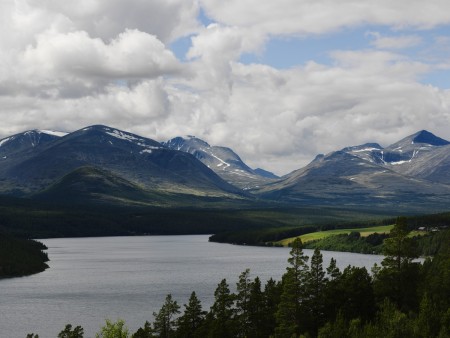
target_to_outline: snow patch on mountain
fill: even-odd
[[[38,133],[43,133],[49,135],[60,137],[63,137],[67,135],[69,134],[66,132],[65,132],[50,130],[37,130]]]
[[[0,147],[7,142],[15,138],[13,137],[10,137],[0,140]]]

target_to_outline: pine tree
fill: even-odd
[[[263,293],[264,313],[263,330],[262,328],[263,337],[267,337],[272,336],[275,330],[276,324],[276,315],[277,311],[280,301],[282,290],[282,283],[278,282],[271,278],[266,282]]]
[[[385,256],[381,264],[386,268],[395,271],[399,273],[404,266],[410,264],[413,259],[418,257],[418,253],[411,238],[408,237],[410,231],[408,229],[406,217],[399,217],[390,233],[388,238],[384,241],[383,253]]]
[[[179,337],[188,338],[197,337],[196,333],[202,324],[205,318],[206,312],[202,310],[202,306],[200,301],[197,297],[195,292],[192,292],[187,305],[184,304],[185,309],[184,313],[178,320],[178,325],[177,336]]]
[[[324,302],[324,292],[326,285],[325,271],[323,269],[323,257],[319,250],[316,248],[312,257],[311,258],[311,264],[309,272],[307,276],[306,285],[306,293],[307,299],[306,304],[309,316],[310,330],[313,336],[317,336],[318,328],[323,324],[324,320],[325,305]]]
[[[375,290],[379,299],[388,298],[396,304],[401,310],[406,311],[417,310],[418,304],[418,299],[416,294],[417,286],[420,280],[418,264],[412,263],[413,259],[418,257],[417,251],[411,238],[408,237],[409,233],[405,217],[399,217],[390,233],[389,237],[384,241],[383,253],[385,257],[382,262],[382,268],[378,270],[374,270],[375,284]]]
[[[282,278],[283,292],[282,290],[281,298],[276,315],[277,325],[275,332],[275,337],[298,337],[305,328],[304,318],[305,312],[304,304],[306,297],[306,292],[305,287],[308,274],[308,267],[307,263],[308,257],[304,255],[302,248],[302,243],[300,238],[296,238],[292,244],[292,247],[288,261],[290,265]]]
[[[153,330],[151,326],[150,322],[146,321],[143,328],[142,327],[137,330],[132,336],[132,338],[152,338],[156,337],[153,335]]]
[[[330,280],[332,281],[337,279],[341,274],[340,270],[339,269],[336,264],[336,260],[333,258],[331,258],[329,265],[326,270]]]
[[[258,276],[251,284],[248,310],[249,312],[248,316],[249,322],[249,328],[247,331],[247,338],[258,338],[267,337],[270,335],[265,333],[265,324],[266,316],[264,299],[264,295],[261,289],[261,282]]]
[[[210,337],[219,338],[227,338],[235,336],[236,326],[234,319],[235,314],[234,303],[235,295],[231,294],[225,278],[218,285],[214,293],[215,301],[211,308],[210,315],[211,319],[209,334]]]
[[[153,329],[155,333],[157,333],[160,338],[169,338],[174,336],[174,332],[175,322],[174,316],[181,312],[179,310],[180,306],[173,300],[171,294],[168,294],[166,297],[165,302],[162,307],[158,313],[153,313],[155,320],[153,324],[154,328]]]
[[[236,307],[236,316],[239,327],[238,334],[239,337],[246,337],[248,336],[250,320],[249,316],[249,312],[251,289],[252,284],[249,277],[250,273],[250,269],[246,269],[239,277],[239,280],[237,284]]]

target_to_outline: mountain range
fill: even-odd
[[[111,127],[94,125],[69,133],[46,130],[33,130],[0,139],[0,194],[64,203],[103,203],[117,205],[183,206],[206,205],[210,202],[236,205],[262,202],[269,205],[301,205],[369,207],[442,210],[450,201],[450,143],[424,130],[409,136],[385,148],[374,142],[348,147],[323,155],[319,155],[309,164],[282,177],[277,176],[263,169],[251,169],[232,149],[221,146],[212,146],[200,139],[192,136],[174,138],[165,142],[160,142]]]

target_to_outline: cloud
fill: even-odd
[[[98,0],[94,1],[88,0],[81,0],[74,2],[62,2],[58,0],[27,0],[31,10],[45,11],[52,14],[64,16],[72,23],[76,30],[86,31],[90,36],[100,38],[107,41],[128,29],[134,29],[152,34],[165,43],[172,41],[179,37],[189,35],[201,28],[197,19],[199,8],[197,1],[191,0],[154,0],[150,1],[134,0]]]
[[[410,27],[425,29],[450,23],[450,3],[440,0],[432,0],[424,2],[419,0],[398,0],[362,1],[344,0],[340,1],[328,0],[286,0],[262,2],[255,0],[231,0],[227,1],[215,0],[200,0],[207,14],[222,24],[233,26],[252,27],[266,34],[272,35],[307,34],[321,34],[338,30],[344,28],[366,24],[383,25],[399,28]]]
[[[383,36],[377,32],[368,32],[367,35],[372,37],[375,39],[370,43],[374,46],[379,49],[402,49],[414,47],[420,45],[422,41],[422,37],[415,35],[406,35],[389,37]]]
[[[25,50],[23,60],[25,64],[33,68],[35,72],[43,76],[61,76],[68,75],[90,78],[124,79],[143,78],[151,78],[180,71],[180,66],[172,52],[168,50],[155,36],[135,30],[127,30],[106,44],[99,38],[91,39],[86,32],[80,31],[63,34],[45,33],[38,36],[36,47],[29,47]]]
[[[66,2],[51,0],[5,0],[0,3],[0,99],[1,136],[34,128],[70,131],[92,124],[107,124],[162,141],[178,135],[194,134],[214,145],[230,146],[253,167],[263,167],[282,175],[306,164],[317,155],[350,145],[373,141],[386,145],[425,127],[447,139],[450,119],[450,91],[421,84],[418,79],[437,67],[446,68],[445,49],[441,49],[438,66],[403,54],[399,47],[406,48],[420,42],[420,34],[398,33],[403,28],[424,29],[448,23],[450,19],[447,1],[429,1],[312,1],[281,0],[277,2],[194,0],[110,0]],[[244,64],[239,61],[244,53],[263,53],[266,42],[274,36],[302,36],[308,49],[307,36],[332,32],[338,35],[341,29],[367,24],[386,25],[395,31],[391,37],[372,33],[374,48],[333,50],[328,53],[331,63],[325,64],[313,60],[303,65],[281,70],[264,64]],[[191,44],[183,63],[167,47],[179,37],[191,37]],[[216,23],[203,27],[197,21],[200,5]],[[437,56],[437,50],[429,49],[427,57]]]

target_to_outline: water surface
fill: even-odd
[[[107,317],[113,320],[123,318],[133,333],[148,320],[153,321],[152,313],[159,310],[167,294],[171,293],[180,305],[186,303],[191,292],[195,291],[202,302],[203,308],[208,310],[213,301],[213,293],[221,279],[226,278],[233,290],[240,273],[249,267],[253,277],[259,276],[263,282],[270,278],[280,279],[286,268],[290,249],[240,246],[226,244],[210,243],[206,235],[187,236],[154,236],[50,239],[41,241],[49,247],[50,267],[44,272],[33,276],[0,280],[0,337],[11,338],[24,338],[28,332],[38,333],[41,338],[56,337],[66,324],[81,325],[85,331],[85,337],[93,337]],[[349,265],[372,267],[374,263],[381,263],[381,256],[334,252],[323,252],[325,269],[331,257],[336,258],[338,266],[342,269]],[[311,250],[304,250],[307,255],[312,256]]]

